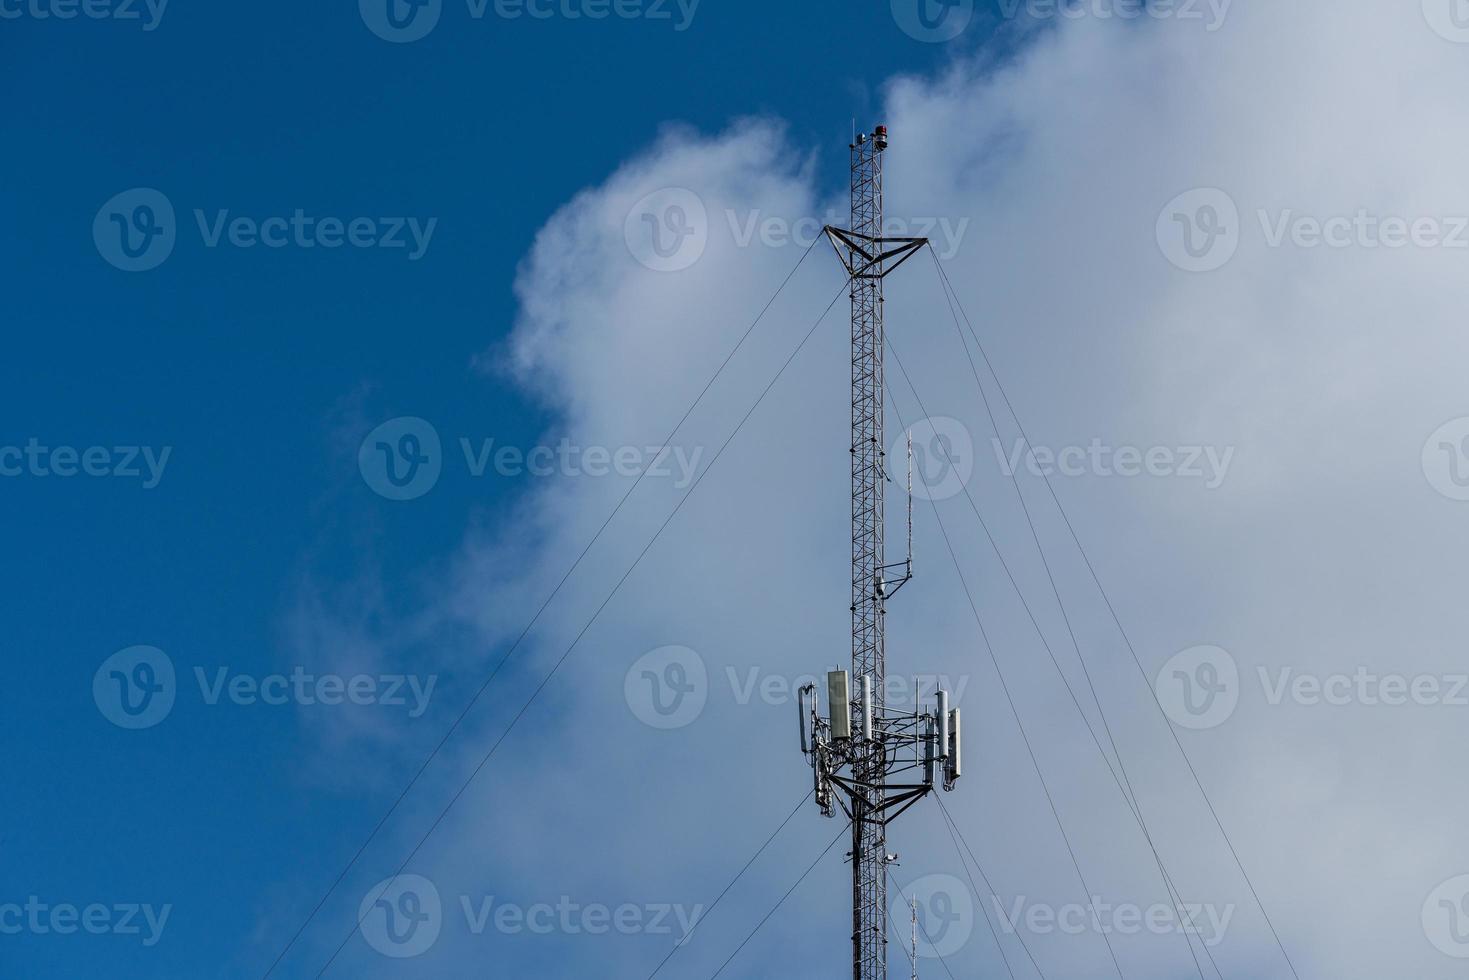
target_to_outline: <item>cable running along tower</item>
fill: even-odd
[[[851,307],[851,670],[830,671],[827,676],[827,714],[823,717],[816,685],[805,685],[798,700],[802,749],[813,769],[815,799],[824,816],[834,816],[834,802],[852,821],[853,980],[887,980],[887,865],[896,858],[887,851],[887,825],[935,787],[935,771],[941,768],[942,786],[950,791],[960,774],[959,710],[949,708],[947,692],[937,691],[933,708],[924,711],[919,691],[910,710],[889,711],[886,701],[885,601],[912,578],[912,450],[908,447],[908,556],[902,563],[885,563],[884,491],[887,480],[884,435],[884,278],[928,243],[926,238],[883,235],[883,153],[889,144],[886,128],[879,125],[871,136],[859,134],[851,145],[851,228],[824,228],[849,276]]]

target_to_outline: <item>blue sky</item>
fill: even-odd
[[[1048,976],[1115,977],[1102,934],[1030,923],[994,943],[978,909],[1074,913],[1088,889],[1114,907],[1154,908],[1170,899],[1109,769],[1120,755],[1171,877],[1218,927],[1209,948],[1228,977],[1300,977],[1457,976],[1469,944],[1462,791],[1441,760],[1463,728],[1450,696],[1393,709],[1365,681],[1341,704],[1311,701],[1309,683],[1388,674],[1455,688],[1469,410],[1463,399],[1462,138],[1469,31],[1448,4],[1157,2],[1135,17],[1123,0],[980,0],[956,37],[927,40],[916,2],[633,4],[640,16],[592,19],[596,0],[558,0],[544,19],[442,0],[423,37],[396,44],[379,3],[130,6],[139,15],[60,18],[65,0],[0,0],[6,331],[0,395],[6,686],[0,698],[0,976],[261,979],[339,873],[348,870],[272,975],[327,976],[647,976],[679,935],[651,924],[700,914],[806,789],[789,693],[803,677],[847,660],[847,341],[841,301],[753,412],[756,398],[843,283],[820,244],[674,439],[654,451],[802,254],[779,230],[845,205],[848,127],[890,124],[888,213],[930,235],[1128,635],[1135,665],[1039,475],[1025,468],[1008,411],[990,421],[927,255],[889,282],[891,434],[913,424],[921,455],[950,435],[968,463],[915,508],[920,577],[889,607],[892,672],[945,678],[966,710],[968,775],[945,805],[995,886],[977,895],[937,806],[917,806],[895,832],[898,885],[966,903],[946,959],[957,975],[1031,976],[1022,937]],[[837,846],[722,976],[845,976],[847,870]],[[801,811],[660,976],[710,977],[839,828]],[[353,855],[627,489],[619,454],[657,464],[358,862]],[[369,899],[433,826],[406,869],[441,908],[421,949],[383,940],[394,922]],[[1110,934],[1127,980],[1202,975],[1176,929]],[[694,221],[670,256],[637,238],[642,216]],[[694,685],[686,716],[643,699],[649,674]],[[1225,841],[1169,735],[1171,727],[1231,838]],[[635,920],[606,936],[588,907]],[[1381,246],[1394,221],[1416,229],[1408,246]],[[455,796],[514,718],[502,750]]]

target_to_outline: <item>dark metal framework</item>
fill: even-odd
[[[890,713],[886,707],[885,600],[912,577],[911,548],[907,562],[887,565],[884,550],[884,488],[887,480],[884,433],[884,278],[928,243],[926,238],[883,236],[883,153],[887,146],[887,133],[881,126],[872,137],[860,136],[851,146],[851,228],[825,228],[849,276],[851,307],[851,575],[852,655],[848,704],[831,706],[832,720],[820,718],[814,685],[801,693],[802,744],[815,770],[815,797],[824,814],[832,815],[834,799],[852,822],[853,980],[887,980],[887,824],[933,789],[935,765],[951,756],[942,694],[937,712]],[[946,762],[943,781],[948,788],[959,773]],[[902,783],[891,780],[909,773]]]

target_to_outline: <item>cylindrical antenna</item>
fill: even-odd
[[[809,752],[809,747],[807,723],[807,701],[809,696],[811,700],[813,714],[815,709],[815,691],[814,684],[807,684],[798,691],[798,709],[801,751],[805,754]]]
[[[936,724],[933,716],[926,714],[921,717],[920,723],[924,757],[923,762],[924,782],[928,787],[933,787],[937,751],[936,740]]]
[[[939,727],[938,754],[940,758],[946,758],[948,754],[950,722],[948,706],[948,692],[941,689],[937,692],[937,710]]]
[[[911,428],[907,432],[907,455],[908,459],[907,478],[907,542],[908,546],[907,575],[911,578],[913,570],[913,454]]]
[[[949,773],[951,781],[956,780],[962,775],[961,737],[961,722],[960,709],[956,707],[952,711],[952,718],[951,725],[953,742],[949,766]]]
[[[873,717],[873,684],[871,675],[863,675],[862,680],[862,696],[863,730],[864,738],[868,741],[874,740],[876,730]]]
[[[924,723],[921,711],[922,693],[922,677],[915,675],[914,680],[914,693],[913,697],[914,715],[914,767],[921,766],[923,759],[922,741],[924,741],[922,729]]]

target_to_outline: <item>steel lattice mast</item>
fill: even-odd
[[[912,576],[911,547],[907,561],[888,565],[884,553],[884,489],[887,478],[884,435],[884,277],[926,244],[926,239],[883,236],[883,153],[888,147],[886,128],[879,126],[871,137],[859,135],[851,145],[851,228],[825,228],[849,275],[851,307],[851,673],[836,670],[828,675],[828,718],[821,717],[815,685],[803,688],[800,699],[802,747],[813,765],[817,803],[830,816],[834,797],[852,821],[853,980],[887,980],[887,823],[933,789],[935,766],[942,764],[945,789],[959,777],[958,710],[948,711],[946,692],[938,692],[935,710],[889,713],[886,701],[885,600]],[[891,778],[907,771],[916,775],[896,784]]]
[[[851,401],[852,677],[873,679],[871,710],[880,714],[885,709],[885,615],[882,582],[884,559],[884,455],[883,292],[881,276],[863,275],[851,281]],[[886,777],[882,744],[873,742],[857,746],[852,763],[853,774],[862,791],[853,800],[853,914],[854,978],[877,980],[885,977],[886,909],[886,830],[882,822],[868,818],[881,801]],[[882,234],[882,152],[885,145],[874,139],[854,143],[851,148],[851,232],[873,238]],[[849,269],[859,260],[855,246],[848,249]]]

